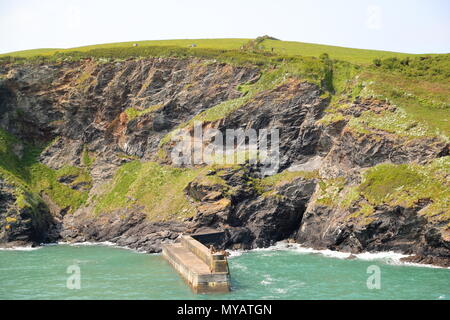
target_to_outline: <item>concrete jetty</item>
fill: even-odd
[[[178,271],[183,278],[190,286],[195,293],[221,293],[230,291],[230,278],[227,260],[226,256],[221,253],[212,253],[205,244],[208,244],[208,240],[221,235],[215,234],[182,235],[175,243],[163,245],[162,250],[163,257]],[[201,240],[205,240],[204,244],[197,240],[196,237]]]

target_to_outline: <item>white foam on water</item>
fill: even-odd
[[[269,285],[273,283],[273,278],[270,277],[272,276],[265,274],[264,276],[264,280],[261,281],[260,284],[265,285]]]
[[[288,289],[282,288],[275,288],[274,291],[279,294],[286,294],[288,291]]]
[[[434,265],[400,261],[401,259],[410,256],[402,253],[390,251],[384,252],[367,252],[356,254],[352,254],[348,252],[335,251],[327,249],[321,250],[305,247],[300,244],[295,243],[291,243],[284,241],[279,241],[275,245],[265,248],[258,248],[250,250],[226,250],[229,254],[228,259],[238,257],[247,252],[270,251],[291,251],[303,254],[319,254],[327,257],[341,259],[347,259],[353,257],[360,260],[369,261],[382,261],[388,264],[393,265],[407,266],[422,267],[444,269],[450,269]],[[41,244],[41,246],[35,247],[28,246],[4,248],[0,248],[0,251],[31,251],[38,250],[46,246],[64,245],[75,246],[105,246],[129,250],[141,254],[147,254],[143,251],[142,251],[124,246],[120,246],[112,242],[107,241],[101,242],[77,242],[73,243],[67,242],[62,242],[45,244]],[[155,253],[157,256],[159,253]]]
[[[308,254],[319,254],[327,257],[341,259],[345,259],[349,258],[351,254],[346,252],[335,251],[327,249],[323,250],[318,250],[306,247],[303,247],[299,245],[292,245],[291,243],[292,249],[289,250],[291,250],[299,253]]]
[[[120,246],[112,242],[107,241],[101,242],[91,242],[87,241],[85,242],[59,242],[55,245],[66,245],[75,247],[80,246],[103,246],[127,250],[132,251],[136,253],[143,254],[148,254],[144,251],[136,249],[131,248],[126,246]],[[154,255],[159,255],[159,253],[149,253],[149,254]]]
[[[438,269],[449,269],[450,271],[450,267],[443,267],[429,264],[425,264],[417,263],[407,262],[399,261],[397,264],[398,265],[403,265],[417,267],[433,268]],[[391,263],[395,265],[396,263]]]
[[[0,248],[0,251],[33,251],[38,250],[42,247],[34,247],[28,246],[25,246],[21,247],[16,247],[4,248]]]
[[[248,270],[247,266],[239,264],[240,263],[234,263],[233,266],[234,269],[239,269],[243,271],[247,271]]]
[[[244,250],[227,250],[228,254],[229,252],[228,259],[240,256],[247,251]]]
[[[91,242],[88,241],[84,242],[59,242],[56,244],[60,245],[79,246],[106,246],[117,247],[117,245],[113,243],[108,241],[102,242]]]
[[[439,268],[450,269],[443,267],[427,264],[415,263],[402,261],[400,259],[411,256],[401,253],[392,251],[380,252],[366,252],[357,254],[353,254],[349,252],[335,251],[327,249],[320,250],[302,246],[301,244],[291,243],[284,241],[279,241],[275,245],[265,248],[260,248],[244,251],[246,250],[236,250],[230,251],[230,257],[236,257],[241,255],[246,252],[271,251],[291,251],[303,254],[319,254],[327,257],[341,259],[346,259],[353,258],[366,261],[382,261],[388,264],[392,265],[411,266],[418,267]]]
[[[400,261],[401,258],[404,258],[410,256],[401,253],[390,251],[386,252],[366,252],[354,255],[359,259],[369,261],[384,259],[394,261]]]

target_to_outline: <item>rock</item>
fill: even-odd
[[[25,204],[18,203],[16,196],[16,187],[6,182],[0,176],[0,247],[22,246],[33,245],[38,245],[41,243],[54,241],[59,238],[58,230],[59,226],[59,222],[56,217],[51,214],[49,209],[43,201],[39,199],[35,199],[34,195],[26,191],[21,191],[23,195]]]
[[[306,246],[351,252],[395,250],[414,255],[407,261],[447,266],[450,259],[450,240],[449,221],[430,218],[420,213],[431,201],[423,198],[412,206],[377,205],[369,216],[351,217],[358,209],[356,203],[345,207],[320,201],[322,182],[329,179],[342,181],[335,194],[361,184],[363,171],[381,163],[403,164],[408,163],[423,164],[449,155],[450,144],[439,137],[410,138],[380,130],[355,131],[348,123],[351,118],[360,118],[367,110],[376,114],[394,111],[396,107],[374,98],[357,98],[339,112],[343,115],[332,123],[322,121],[330,102],[319,85],[288,77],[280,85],[261,92],[247,100],[244,105],[204,125],[221,130],[243,128],[258,130],[280,128],[280,164],[268,174],[310,173],[290,179],[286,179],[269,186],[263,183],[261,169],[246,164],[212,169],[192,179],[183,191],[196,214],[171,221],[149,219],[135,197],[128,195],[127,205],[109,212],[96,212],[95,201],[112,183],[114,175],[123,164],[133,161],[154,161],[170,165],[170,158],[162,159],[161,153],[170,154],[175,144],[167,143],[161,149],[161,138],[205,110],[245,94],[236,89],[241,85],[255,83],[262,73],[255,67],[243,67],[191,58],[149,58],[100,63],[91,60],[42,64],[0,64],[0,128],[16,136],[21,142],[15,142],[10,151],[20,159],[26,154],[25,144],[48,145],[39,156],[38,161],[54,170],[73,165],[87,171],[92,178],[92,187],[84,182],[74,184],[76,176],[68,175],[59,178],[59,182],[79,191],[88,191],[88,202],[73,213],[67,214],[70,208],[59,208],[49,195],[25,192],[25,197],[36,205],[20,207],[17,203],[17,187],[0,177],[0,245],[23,244],[37,244],[60,239],[71,242],[90,241],[109,241],[146,252],[160,252],[162,243],[173,241],[182,233],[191,233],[206,228],[225,231],[226,236],[218,248],[248,249],[269,246],[280,240],[291,239]]]

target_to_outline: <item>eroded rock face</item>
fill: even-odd
[[[274,89],[257,95],[254,99],[244,106],[224,119],[218,128],[224,131],[229,128],[241,128],[258,130],[275,128],[279,129],[280,141],[280,168],[284,169],[292,163],[300,160],[307,159],[311,156],[321,153],[318,149],[318,142],[320,135],[319,129],[314,123],[323,116],[323,111],[329,102],[328,99],[322,98],[322,90],[316,85],[310,83],[297,80],[291,80]]]
[[[299,226],[307,203],[314,190],[316,183],[314,179],[297,179],[279,186],[273,194],[262,196],[251,183],[255,176],[250,168],[243,167],[234,169],[228,169],[220,174],[224,182],[220,184],[212,184],[202,179],[197,179],[188,184],[185,190],[186,196],[191,198],[195,204],[197,212],[194,217],[176,221],[155,222],[147,219],[141,208],[137,207],[117,210],[112,213],[101,214],[97,216],[90,214],[89,210],[79,210],[74,214],[65,216],[61,237],[66,241],[72,242],[95,241],[100,242],[109,241],[135,249],[151,253],[160,252],[162,243],[176,239],[182,233],[193,233],[212,229],[225,231],[225,236],[222,243],[216,246],[223,248],[230,248],[249,249],[268,246],[293,235]]]
[[[357,210],[351,206],[345,208],[319,202],[320,179],[342,179],[344,187],[359,184],[366,169],[385,162],[397,164],[410,163],[425,164],[432,160],[449,155],[449,143],[437,138],[422,138],[410,139],[380,130],[359,131],[350,126],[346,118],[331,122],[321,122],[329,102],[318,85],[290,78],[275,88],[259,93],[242,106],[219,120],[204,124],[226,133],[226,129],[280,129],[280,172],[284,170],[317,172],[317,177],[297,177],[260,189],[256,184],[262,177],[258,168],[245,165],[208,173],[216,178],[211,181],[198,177],[190,182],[184,190],[185,197],[195,206],[196,215],[175,221],[150,221],[140,206],[130,206],[109,212],[92,213],[92,204],[112,179],[118,168],[131,160],[160,161],[157,155],[162,137],[203,111],[230,99],[241,97],[243,93],[237,90],[238,85],[257,82],[260,74],[256,68],[238,67],[192,59],[156,58],[99,64],[91,61],[50,65],[1,66],[0,72],[6,76],[0,81],[0,127],[25,141],[42,142],[54,141],[39,155],[39,161],[53,169],[60,169],[67,165],[87,167],[92,180],[88,204],[69,215],[66,208],[59,208],[45,193],[39,196],[44,200],[37,214],[18,209],[13,187],[0,179],[0,241],[7,244],[17,241],[38,243],[58,239],[65,241],[111,241],[120,245],[149,252],[160,252],[162,242],[175,240],[180,233],[190,233],[210,228],[227,231],[222,248],[252,248],[269,246],[277,241],[292,238],[307,246],[352,252],[395,250],[415,255],[410,261],[450,265],[450,233],[447,221],[430,220],[420,214],[427,201],[414,207],[377,206],[370,219],[349,217]],[[345,116],[360,117],[364,111],[382,112],[394,108],[385,102],[375,99],[358,99],[343,112]],[[85,153],[92,155],[92,163],[88,165],[82,162]],[[65,176],[61,182],[70,184],[73,177]],[[21,156],[23,147],[14,151]],[[171,145],[167,144],[165,151],[170,152]],[[16,227],[6,229],[8,223]]]
[[[13,134],[26,140],[45,141],[52,137],[60,136],[61,140],[42,157],[42,161],[53,168],[58,168],[64,163],[75,163],[83,145],[88,144],[90,150],[101,155],[108,152],[123,152],[131,156],[147,159],[153,159],[160,139],[170,130],[180,123],[189,119],[198,113],[223,101],[239,97],[242,93],[236,89],[239,84],[255,82],[260,75],[257,69],[239,67],[188,59],[168,59],[156,58],[146,60],[99,64],[89,61],[58,65],[42,66],[32,65],[13,67],[9,70],[2,70],[8,77],[0,83],[2,99],[1,127]],[[135,112],[141,112],[140,116],[130,119],[133,113],[123,113],[128,108],[132,108]]]
[[[304,214],[301,227],[294,238],[300,243],[319,249],[329,249],[355,253],[360,253],[366,251],[395,251],[413,255],[406,261],[430,263],[446,267],[450,266],[449,259],[450,239],[443,223],[432,224],[424,217],[419,214],[420,207],[413,208],[393,207],[380,207],[367,221],[352,221],[348,218],[349,212],[336,210],[329,207],[312,204]]]
[[[14,186],[0,178],[0,246],[12,247],[32,244],[33,245],[38,245],[42,243],[55,241],[59,236],[56,230],[59,224],[57,219],[51,213],[48,207],[43,202],[34,208],[27,206],[26,202],[36,201],[31,194],[25,191],[18,195]]]
[[[180,234],[187,231],[187,227],[185,223],[179,222],[150,222],[146,220],[146,215],[138,209],[129,209],[119,210],[113,213],[102,214],[98,216],[94,216],[85,210],[79,210],[73,215],[67,215],[64,220],[64,227],[60,235],[64,241],[73,242],[83,242],[87,241],[100,242],[113,242],[118,245],[150,253],[161,252],[161,244],[167,241],[175,240]]]

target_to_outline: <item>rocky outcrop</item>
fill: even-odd
[[[241,167],[234,169],[227,169],[222,172],[212,172],[208,175],[223,179],[223,183],[213,183],[204,177],[199,177],[190,183],[185,190],[186,196],[191,198],[195,203],[198,213],[193,217],[178,221],[154,222],[147,219],[141,208],[123,209],[97,216],[90,214],[88,210],[79,210],[74,214],[65,216],[61,236],[64,241],[75,242],[94,241],[99,242],[110,241],[119,245],[151,253],[160,252],[162,243],[176,239],[182,233],[195,233],[207,229],[221,230],[226,232],[222,243],[216,246],[224,248],[236,248],[249,249],[261,247],[266,247],[291,236],[298,228],[307,203],[314,189],[316,183],[315,179],[307,179],[299,178],[271,190],[271,194],[262,196],[252,183],[254,177],[250,168]]]
[[[165,241],[175,240],[180,234],[186,232],[187,228],[186,224],[178,222],[148,222],[144,213],[138,210],[121,210],[113,213],[103,214],[99,216],[94,216],[85,210],[81,210],[73,215],[66,216],[64,220],[64,228],[60,234],[63,241],[70,242],[83,242],[87,241],[96,242],[112,242],[117,244],[117,245],[150,253],[161,252],[161,244]]]
[[[381,251],[395,251],[416,256],[406,260],[409,261],[427,262],[441,266],[450,267],[449,258],[450,240],[448,231],[442,231],[442,225],[429,223],[425,217],[421,216],[418,212],[421,208],[381,207],[364,222],[349,219],[349,213],[345,211],[339,211],[327,206],[316,206],[312,205],[305,213],[302,221],[302,225],[294,239],[300,243],[319,249],[329,249],[355,253],[360,253],[366,251],[376,252]]]
[[[27,191],[23,190],[18,194],[17,189],[11,184],[0,178],[0,246],[10,247],[28,245],[38,245],[45,242],[54,242],[59,236],[56,231],[58,222],[52,214],[46,204],[36,199]],[[36,202],[36,206],[29,206],[31,202]]]
[[[38,161],[55,171],[70,166],[82,169],[92,181],[77,180],[78,175],[68,174],[57,177],[57,182],[88,194],[86,201],[78,208],[61,207],[47,193],[27,191],[20,196],[36,203],[32,206],[18,205],[17,185],[0,180],[0,242],[5,243],[35,243],[59,240],[72,242],[93,241],[108,241],[147,252],[160,252],[162,243],[176,239],[182,233],[192,233],[211,228],[226,231],[222,247],[248,249],[268,246],[280,240],[291,238],[307,246],[352,252],[395,250],[414,255],[410,260],[449,266],[450,257],[450,222],[442,212],[442,220],[421,213],[433,201],[424,197],[412,205],[376,204],[364,213],[362,207],[368,200],[358,193],[344,205],[335,201],[362,184],[366,170],[383,163],[427,165],[435,159],[449,156],[449,144],[444,138],[426,136],[413,138],[377,128],[357,128],[350,122],[368,112],[376,114],[395,111],[395,107],[384,101],[373,98],[358,98],[336,112],[337,117],[325,121],[329,113],[330,98],[318,84],[291,77],[253,95],[241,105],[204,124],[226,133],[227,129],[280,129],[280,165],[268,181],[258,168],[249,164],[215,167],[205,174],[200,170],[184,189],[183,195],[195,210],[193,215],[177,219],[149,219],[145,208],[130,199],[121,208],[96,212],[95,205],[99,197],[116,182],[114,178],[118,168],[131,161],[169,161],[160,157],[160,152],[170,153],[172,144],[161,144],[162,139],[176,128],[184,125],[195,116],[223,102],[244,97],[246,90],[238,90],[239,85],[252,85],[260,78],[260,70],[254,67],[235,66],[197,59],[153,58],[100,63],[92,60],[36,65],[1,65],[0,70],[0,128],[26,142],[14,150],[19,160],[24,158],[24,145],[42,146]],[[203,166],[187,166],[193,171]]]
[[[306,82],[292,79],[279,86],[272,90],[259,94],[247,104],[223,119],[219,127],[225,134],[225,129],[230,128],[240,128],[260,130],[265,129],[278,128],[280,137],[280,166],[281,170],[286,168],[291,164],[297,161],[307,159],[311,156],[324,153],[325,151],[318,150],[318,143],[320,136],[320,131],[315,122],[323,116],[323,112],[325,108],[329,103],[329,99],[320,97],[323,93],[321,89],[316,85]]]
[[[80,148],[85,144],[89,145],[89,150],[100,154],[121,151],[129,155],[145,159],[153,158],[160,139],[171,129],[180,123],[189,119],[196,114],[223,101],[239,97],[241,93],[236,89],[239,84],[255,82],[260,74],[257,69],[239,67],[190,59],[169,59],[156,58],[103,64],[87,61],[76,63],[45,65],[5,66],[2,71],[7,76],[0,84],[2,95],[2,108],[1,127],[13,134],[26,140],[47,140],[58,135],[62,139],[58,144],[70,144],[71,148],[54,147],[52,154],[42,157],[42,161],[52,167],[59,167],[61,163],[76,162],[76,154],[80,154]],[[62,153],[57,157],[57,151]]]
[[[193,232],[203,227],[214,227],[215,229],[226,230],[227,237],[224,241],[224,247],[249,249],[269,246],[278,241],[289,238],[299,227],[306,205],[314,190],[316,182],[314,179],[305,179],[299,178],[273,188],[269,186],[262,190],[255,186],[255,173],[250,169],[245,167],[238,170],[228,169],[218,174],[227,182],[223,185],[215,185],[213,189],[197,181],[190,184],[187,189],[187,193],[199,199],[196,195],[200,194],[201,202],[198,207],[198,213],[191,222],[195,228]],[[264,190],[271,190],[267,194]]]

